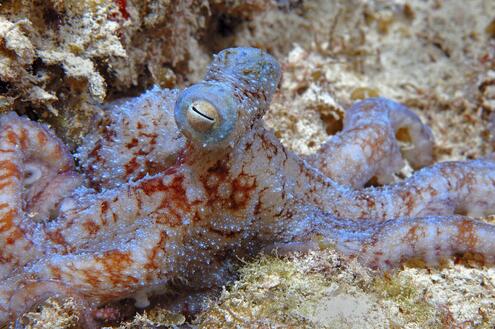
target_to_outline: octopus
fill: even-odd
[[[133,297],[138,307],[147,307],[150,296],[174,289],[187,289],[192,294],[221,287],[231,276],[236,260],[272,250],[306,250],[326,244],[372,268],[382,271],[390,270],[412,259],[420,259],[432,267],[454,255],[472,254],[488,265],[495,260],[495,226],[475,219],[495,212],[495,159],[491,156],[477,160],[433,163],[433,134],[410,109],[390,99],[374,98],[359,101],[346,111],[343,130],[330,138],[317,152],[308,156],[299,156],[287,150],[262,121],[281,78],[281,66],[272,56],[256,48],[231,48],[216,54],[203,80],[181,91],[155,88],[140,96],[111,103],[74,156],[46,126],[10,112],[0,118],[0,323],[14,320],[36,303],[50,296],[78,296],[90,306]],[[390,181],[407,160],[416,171],[411,177],[395,182]]]

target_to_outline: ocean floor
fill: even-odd
[[[406,104],[431,126],[436,140],[435,161],[474,159],[493,152],[495,132],[489,130],[489,118],[495,111],[495,2],[491,0],[456,1],[430,0],[314,0],[242,1],[230,0],[144,1],[130,0],[40,1],[14,0],[0,2],[0,112],[15,111],[51,125],[72,148],[76,147],[105,102],[136,95],[156,84],[165,88],[182,87],[200,79],[212,54],[224,48],[237,45],[248,45],[266,49],[277,57],[283,68],[282,82],[264,122],[289,149],[300,154],[312,153],[327,138],[341,129],[345,111],[355,100],[375,96],[384,96]],[[210,309],[191,320],[158,308],[128,317],[114,328],[198,327],[204,328],[495,328],[495,269],[461,259],[455,259],[439,268],[426,268],[420,264],[410,264],[392,273],[378,274],[339,255],[329,247],[316,251],[284,257],[262,256],[241,266],[238,281],[226,287],[219,298],[211,301]],[[26,328],[76,328],[78,315],[73,301],[51,299],[23,317]],[[410,176],[413,170],[407,165],[395,180]]]

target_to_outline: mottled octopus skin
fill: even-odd
[[[42,255],[35,247],[34,239],[33,224],[40,220],[50,219],[55,208],[67,192],[71,192],[80,182],[79,177],[73,173],[74,166],[71,155],[57,137],[41,125],[18,117],[14,112],[0,117],[0,246],[0,277],[4,278],[15,268],[23,265],[33,257]]]
[[[398,140],[411,143],[404,154],[413,166],[419,168],[432,162],[432,133],[410,110],[390,100],[375,98],[356,103],[348,112],[344,130],[329,140],[316,154],[304,159],[288,151],[263,124],[261,118],[267,109],[280,77],[280,66],[271,56],[254,48],[235,48],[222,51],[214,59],[204,80],[182,91],[154,89],[135,99],[113,103],[99,123],[103,126],[89,136],[77,153],[83,172],[81,176],[74,170],[71,157],[60,141],[43,126],[11,113],[2,117],[0,128],[1,183],[0,234],[2,246],[0,296],[0,321],[16,318],[36,301],[57,294],[78,296],[94,305],[133,296],[139,306],[146,306],[148,294],[162,292],[168,285],[180,283],[194,292],[223,285],[236,259],[276,248],[289,250],[308,249],[324,242],[376,269],[388,270],[412,258],[420,258],[433,265],[446,257],[460,253],[477,253],[487,262],[493,262],[495,254],[495,227],[462,215],[476,216],[493,213],[495,209],[495,163],[489,159],[472,161],[440,163],[420,170],[404,181],[382,187],[361,188],[372,176],[384,181],[400,168],[402,161]],[[210,131],[196,131],[187,115],[197,100],[215,105],[220,118]],[[45,207],[35,200],[40,191]]]
[[[404,166],[403,155],[416,170],[432,163],[433,136],[428,126],[424,125],[416,115],[404,106],[395,102],[383,98],[379,99],[375,98],[358,103],[346,111],[343,130],[325,143],[321,147],[316,153],[308,156],[306,160],[325,174],[339,183],[349,185],[356,188],[362,187],[374,177],[380,183],[390,183],[393,179],[393,174]],[[401,150],[397,139],[409,143],[408,147]]]
[[[174,164],[178,153],[185,146],[185,138],[180,134],[175,122],[173,114],[173,107],[179,91],[155,87],[139,97],[114,102],[106,106],[104,110],[106,115],[98,120],[96,129],[85,137],[85,141],[76,154],[80,161],[82,171],[89,181],[91,186],[97,189],[106,188],[114,188],[119,185],[142,178],[147,174],[151,175],[164,170]],[[140,115],[135,115],[138,110]]]

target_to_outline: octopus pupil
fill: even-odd
[[[192,110],[199,115],[205,118],[210,121],[215,121],[214,118],[211,117],[201,112],[194,106],[192,106]]]

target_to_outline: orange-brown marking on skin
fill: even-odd
[[[156,140],[158,136],[156,133],[149,133],[151,134],[145,133],[140,133],[139,136],[143,136],[149,138],[148,144],[153,145],[157,144],[156,143]],[[148,153],[144,152],[142,152],[146,154]]]
[[[0,168],[2,168],[6,173],[0,176],[0,179],[4,179],[13,176],[19,179],[20,177],[20,172],[18,168],[12,161],[8,160],[2,160],[4,161],[0,161]]]
[[[0,149],[0,153],[13,153],[16,151],[13,149]]]
[[[129,162],[125,164],[124,168],[125,168],[126,175],[128,175],[135,171],[139,166],[139,165],[137,162],[137,158],[135,157],[133,157]]]
[[[260,215],[262,210],[263,204],[261,201],[261,195],[266,189],[265,187],[260,193],[257,201],[254,207],[253,215],[254,214],[256,216]]]
[[[164,171],[171,166],[166,164],[155,162],[151,160],[146,160],[145,162],[145,166],[146,170],[142,173],[139,174],[136,178],[136,180],[138,180],[143,177],[144,177],[147,172],[150,175],[154,175],[158,173],[160,173]]]
[[[6,203],[1,203],[0,206],[0,210],[6,208],[10,206]]]
[[[373,124],[366,124],[352,129],[356,134],[360,135],[364,135],[374,133],[373,138],[368,138],[364,139],[360,138],[357,142],[359,144],[364,156],[364,149],[368,148],[371,150],[367,162],[373,159],[382,158],[384,155],[384,146],[388,140],[388,136],[387,132],[389,129],[389,127],[382,124],[375,123]]]
[[[418,240],[418,233],[419,227],[418,225],[414,225],[412,226],[411,226],[406,234],[403,239],[403,241],[412,245],[414,245]]]
[[[20,143],[22,148],[25,149],[28,147],[28,132],[26,128],[24,127],[22,128],[21,128],[18,136],[19,140]]]
[[[59,144],[58,143],[55,147],[55,148],[52,154],[54,158],[58,159],[62,158],[63,150],[61,145]]]
[[[374,251],[374,253],[373,253],[376,259],[377,259],[381,258],[384,254],[384,252],[380,251]]]
[[[102,282],[102,278],[97,271],[94,271],[94,269],[74,269],[75,272],[80,271],[84,277],[86,282],[89,283],[90,286],[95,287],[99,287],[100,283]]]
[[[366,205],[367,209],[371,209],[375,208],[376,203],[372,196],[369,195],[364,193],[360,193],[360,194],[356,196],[356,199],[358,199],[362,200],[366,202]]]
[[[134,152],[134,155],[139,156],[145,156],[149,154],[153,149],[152,147],[150,150],[146,150],[140,149],[136,151],[138,152]]]
[[[18,142],[18,137],[16,133],[14,131],[10,130],[6,133],[6,135],[7,141],[11,144],[17,144]]]
[[[61,232],[62,230],[60,229],[58,229],[54,231],[48,231],[46,234],[47,238],[51,240],[53,242],[60,245],[65,246],[67,245],[67,242],[63,236]]]
[[[163,171],[163,175],[171,175],[177,173],[178,169],[179,169],[180,165],[176,165],[178,164],[174,165],[170,167],[169,167]]]
[[[5,256],[3,253],[3,250],[0,250],[0,264],[12,264],[13,260],[13,259],[12,255]]]
[[[23,231],[17,228],[13,230],[6,239],[6,243],[9,244],[13,244],[18,240],[23,237],[24,234]]]
[[[51,273],[51,275],[54,280],[61,280],[62,276],[61,269],[53,265],[49,264],[47,265],[49,269],[49,270]]]
[[[62,173],[64,173],[72,169],[73,167],[73,163],[69,161],[65,163],[59,170],[59,174]]]
[[[46,144],[48,140],[48,138],[45,132],[41,131],[39,131],[37,135],[38,141],[38,143],[42,146]]]
[[[209,181],[211,181],[211,177],[214,176],[218,179],[215,180],[220,183],[220,182],[224,182],[227,180],[228,170],[225,161],[218,160],[216,164],[208,169],[206,175],[202,176],[200,179],[202,183],[203,187],[206,191],[208,196],[208,204],[211,206],[216,200],[220,199],[218,195],[218,190],[219,184],[212,185]]]
[[[166,197],[162,201],[160,208],[168,210],[168,225],[175,226],[181,224],[184,214],[191,213],[191,209],[194,204],[190,203],[186,196],[186,192],[183,185],[184,176],[178,175],[173,178],[172,182],[167,185],[166,193]]]
[[[248,202],[251,198],[252,193],[256,188],[257,186],[255,177],[252,177],[242,173],[232,181],[232,190],[231,197],[232,205],[237,209],[242,209],[247,206]],[[242,181],[247,181],[247,184],[241,184]]]
[[[426,189],[430,194],[430,195],[434,197],[438,195],[438,191],[436,189],[429,185]]]
[[[9,160],[3,160],[1,161],[0,162],[0,168],[1,168],[9,173],[13,173],[11,174],[14,175],[18,178],[20,177],[20,174],[18,168],[15,164],[15,163]]]
[[[149,174],[151,176],[156,174],[158,172],[151,172],[147,170],[146,170],[144,171],[143,171],[136,175],[136,176],[131,180],[135,182],[140,180],[146,176],[146,174]]]
[[[40,191],[31,197],[31,199],[27,202],[23,208],[23,210],[27,209],[31,209],[33,205],[37,204],[39,201],[39,200],[43,195],[44,190],[42,190]]]
[[[179,226],[182,222],[182,220],[183,216],[182,216],[180,211],[175,210],[172,205],[172,207],[168,207],[163,213],[155,217],[157,221],[157,223],[166,224],[172,227]]]
[[[91,164],[94,164],[95,162],[100,163],[104,162],[101,157],[99,153],[102,147],[102,144],[100,139],[95,146],[91,151],[88,156],[88,158],[93,158],[91,162]],[[95,170],[93,166],[94,165],[87,165],[89,166],[85,166],[85,170],[88,177],[90,177],[90,186],[98,190],[100,190],[101,187],[98,182],[94,180],[96,178],[91,174],[93,174]]]
[[[162,178],[161,177],[158,177],[142,182],[140,186],[144,193],[148,196],[150,196],[155,193],[159,192],[163,192],[167,190],[168,186],[163,184]]]
[[[204,189],[206,190],[208,198],[208,203],[209,207],[216,206],[224,209],[228,209],[232,210],[244,207],[249,199],[250,193],[255,187],[256,184],[254,179],[247,175],[241,174],[232,180],[229,176],[229,171],[228,161],[224,160],[219,160],[216,164],[207,170],[207,174],[200,178]],[[220,184],[230,184],[230,193],[228,197],[220,197],[218,191]],[[242,180],[249,182],[245,187],[242,183],[241,185]],[[212,185],[210,181],[215,181],[219,183]],[[211,179],[215,176],[215,180]]]
[[[415,200],[414,195],[411,191],[407,190],[405,191],[399,191],[399,196],[403,201],[407,209],[408,214],[412,213],[413,210],[415,205]]]
[[[132,138],[131,142],[126,144],[126,147],[129,149],[136,147],[138,144],[138,139],[136,138]]]
[[[109,207],[109,204],[107,200],[104,200],[100,205],[100,213],[101,221],[103,225],[106,225],[106,213]]]
[[[130,287],[132,283],[137,283],[138,279],[134,277],[128,275],[124,275],[125,270],[129,268],[132,264],[131,253],[117,250],[112,250],[104,252],[102,257],[98,257],[96,260],[103,265],[113,286],[118,286]]]
[[[105,140],[109,142],[113,142],[114,141],[113,138],[117,135],[116,131],[112,130],[106,125],[107,126],[103,126],[102,132],[102,136]]]
[[[101,151],[102,145],[101,141],[98,141],[94,148],[92,150],[89,154],[89,156],[95,158],[98,162],[100,161],[99,154],[100,149]]]
[[[183,186],[184,176],[178,175],[173,177],[172,181],[166,185],[163,182],[162,176],[142,182],[140,186],[144,193],[149,196],[162,191],[165,195],[159,208],[165,211],[167,214],[159,216],[158,220],[163,223],[166,223],[172,226],[179,225],[182,221],[182,217],[180,213],[189,213],[192,206],[187,199],[186,192]]]
[[[263,134],[259,134],[261,135],[258,135],[261,141],[261,148],[266,151],[266,155],[269,161],[270,161],[275,157],[278,155],[279,150],[277,146],[273,144],[274,143]]]
[[[457,224],[458,232],[457,237],[458,241],[466,244],[470,249],[474,249],[476,246],[478,242],[478,238],[475,229],[474,223],[468,220],[464,220]]]
[[[157,264],[156,260],[156,256],[157,256],[159,251],[163,249],[164,249],[166,239],[168,238],[167,234],[163,231],[161,231],[160,234],[160,239],[159,241],[153,248],[150,252],[148,259],[148,261],[144,266],[145,269],[148,269],[153,270],[159,268],[159,264]]]
[[[12,174],[10,173],[5,173],[7,174],[0,175],[0,180],[7,179],[12,177]]]
[[[383,262],[388,266],[386,267],[390,268],[395,267],[392,265],[394,265],[391,260],[388,259]]]
[[[18,212],[14,209],[10,209],[8,212],[3,215],[0,219],[0,233],[2,233],[8,231],[12,228],[14,224],[14,220]]]
[[[84,229],[91,235],[92,235],[96,234],[99,230],[100,229],[99,225],[98,225],[92,221],[85,221],[83,224]]]
[[[13,182],[10,180],[5,182],[0,183],[0,189],[3,189],[4,187],[13,185]]]

